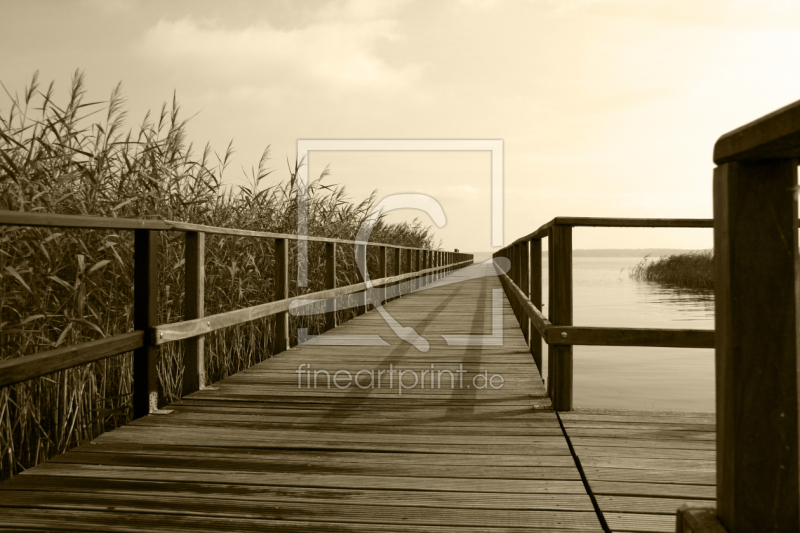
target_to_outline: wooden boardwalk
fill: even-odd
[[[683,502],[714,507],[716,495],[716,426],[714,413],[663,412],[580,409],[559,414],[587,479],[590,489],[610,530],[617,532],[675,532],[675,511]]]
[[[375,310],[316,339],[215,384],[218,390],[202,390],[166,408],[174,412],[147,416],[0,484],[0,529],[107,531],[420,531],[603,531],[534,364],[504,295],[492,296],[501,286],[495,275],[464,281],[475,268],[459,271],[421,292],[389,302],[385,307],[403,327],[412,327],[431,343],[426,353],[399,339]],[[359,387],[327,388],[325,374],[319,372],[317,388],[313,388],[313,371],[349,371],[352,375],[362,370],[384,371],[380,390],[362,373]],[[499,335],[492,313],[502,313],[502,345],[448,346],[441,335]],[[384,346],[316,346],[337,336],[377,334],[387,342]],[[388,388],[389,369],[416,371],[426,385],[399,390],[396,371]],[[480,372],[504,377],[502,388],[484,388]],[[430,386],[431,366],[436,373],[443,371],[441,388]],[[301,364],[310,365],[312,374],[297,373]],[[408,371],[404,377],[407,387],[414,382]],[[347,383],[343,372],[338,385]]]

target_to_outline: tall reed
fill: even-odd
[[[125,130],[126,114],[121,86],[115,87],[106,103],[85,102],[84,74],[75,72],[64,105],[56,102],[53,82],[42,91],[36,74],[19,97],[6,91],[7,101],[0,111],[0,210],[164,219],[253,230],[295,233],[297,217],[296,175],[302,161],[289,168],[284,181],[272,180],[267,148],[242,187],[224,186],[223,177],[234,151],[231,145],[220,155],[206,145],[198,154],[187,140],[186,126],[175,97],[156,114],[147,114],[136,130]],[[132,331],[133,234],[128,231],[82,230],[0,226],[0,361]],[[127,354],[0,389],[0,480],[129,421],[132,377],[131,355]],[[273,300],[274,243],[270,240],[207,235],[205,314],[234,310]],[[273,320],[268,317],[206,336],[206,379],[216,381],[271,356],[273,345]],[[327,170],[309,185],[308,234],[352,240],[375,201],[374,195],[355,203],[346,196],[344,187],[328,183]],[[179,322],[183,316],[183,233],[160,232],[159,322]],[[160,404],[178,399],[182,387],[183,343],[162,346],[158,367]],[[373,229],[373,241],[419,247],[433,247],[432,232],[418,222],[388,225],[382,218]],[[292,268],[291,295],[323,289],[324,244],[310,242],[309,247],[309,287],[298,288]],[[351,249],[337,255],[338,284],[351,284],[358,280]],[[292,317],[290,332],[306,326],[312,334],[321,330],[322,316]],[[377,275],[377,257],[374,250],[367,259],[371,276]],[[353,310],[339,311],[340,321],[353,316]],[[295,265],[296,247],[290,248],[291,264]]]
[[[713,289],[714,271],[713,250],[707,250],[666,256],[653,261],[646,257],[637,265],[630,270],[630,276],[636,280],[653,281],[683,288],[696,289]]]

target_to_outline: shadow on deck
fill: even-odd
[[[474,269],[494,268],[478,264],[436,282],[424,290],[387,303],[385,308],[403,327],[412,327],[431,344],[426,353],[399,339],[376,310],[216,384],[218,390],[201,390],[167,407],[172,413],[149,415],[0,484],[0,528],[97,531],[308,531],[456,531],[522,529],[536,531],[603,531],[602,526],[528,348],[495,275],[473,278]],[[627,429],[650,428],[684,429],[637,417],[621,420],[607,413],[561,415],[601,502],[618,531],[659,531],[674,520],[673,502],[647,495],[651,515],[619,514],[620,506],[640,506],[642,497],[619,494],[620,481],[604,481],[611,471],[628,475],[628,485],[645,487],[653,469],[671,467],[639,441],[627,441]],[[355,335],[380,335],[384,346],[329,346]],[[442,335],[482,335],[481,346],[450,346]],[[697,439],[703,466],[713,468],[713,441]],[[644,457],[638,461],[608,457],[616,438],[624,458],[631,448]],[[706,487],[679,496],[706,495]],[[679,452],[670,451],[670,458],[683,459]],[[698,473],[704,483],[714,477]]]

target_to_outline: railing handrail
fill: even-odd
[[[541,372],[543,368],[541,343],[534,340],[540,338],[548,345],[550,376],[548,380],[548,392],[557,410],[572,410],[573,393],[572,345],[669,347],[690,348],[713,348],[715,344],[715,330],[642,328],[586,327],[573,325],[572,278],[572,227],[585,227],[713,228],[714,219],[655,218],[562,217],[554,218],[533,232],[498,250],[493,257],[504,257],[511,262],[508,275],[498,268],[498,275],[525,336],[535,363]],[[546,237],[550,243],[548,254],[550,263],[549,274],[550,320],[542,311],[542,249],[541,242]]]
[[[0,388],[59,371],[94,362],[134,350],[134,382],[137,374],[137,364],[142,368],[139,374],[146,382],[134,383],[134,418],[156,410],[154,397],[155,363],[152,355],[162,344],[182,340],[191,341],[195,361],[185,361],[185,365],[202,374],[203,336],[214,331],[269,316],[277,315],[274,353],[288,349],[288,311],[293,301],[328,299],[365,291],[357,307],[365,310],[377,300],[374,294],[368,295],[366,281],[336,288],[335,265],[337,244],[379,248],[383,256],[379,266],[381,278],[369,281],[379,292],[380,302],[387,300],[386,285],[397,284],[397,295],[402,293],[400,283],[417,278],[415,287],[420,288],[422,277],[446,275],[452,270],[472,263],[472,254],[372,242],[233,229],[170,221],[61,214],[53,214],[0,210],[0,225],[135,231],[134,262],[134,331],[75,345],[10,359],[0,362]],[[203,313],[204,253],[204,237],[205,233],[276,239],[275,277],[277,294],[279,284],[286,297],[267,303],[205,317]],[[156,324],[154,300],[157,296],[157,272],[156,241],[150,234],[155,231],[177,231],[186,233],[186,293],[195,295],[199,303],[199,317],[170,324]],[[326,250],[326,290],[288,297],[288,257],[286,245],[287,240],[325,242],[331,250]],[[404,249],[409,272],[400,273],[401,264],[394,266],[399,271],[390,277],[386,271],[386,254],[389,249],[395,249],[395,261],[400,264]],[[203,388],[203,378],[195,379],[187,390],[188,377],[184,376],[184,393]],[[190,263],[200,271],[188,276]],[[367,256],[362,253],[357,260],[362,266]],[[331,310],[326,308],[318,312],[330,316]],[[331,323],[326,317],[326,328]]]
[[[88,215],[58,214],[0,210],[0,225],[94,229],[103,230],[142,230],[191,232],[271,239],[304,240],[329,243],[376,246],[384,246],[394,248],[414,250],[432,250],[434,249],[365,241],[360,241],[307,235],[287,234],[211,226],[169,220],[114,217],[107,217]]]
[[[531,239],[546,237],[549,229],[556,225],[562,225],[576,227],[644,227],[655,228],[659,227],[686,228],[713,228],[713,219],[669,218],[632,218],[590,217],[572,217],[560,216],[554,218],[541,226],[535,231],[516,240],[501,250]]]

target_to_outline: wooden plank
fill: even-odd
[[[158,324],[158,233],[150,230],[136,230],[134,246],[134,330],[148,331]],[[135,350],[133,356],[133,383],[132,387],[133,399],[133,419],[145,416],[158,409],[157,361],[159,349],[148,336],[143,336],[143,345]]]
[[[571,326],[553,326],[546,329],[545,341],[550,344],[580,345],[621,346],[643,346],[689,348],[713,348],[715,334],[713,330],[620,328]]]
[[[200,533],[217,533],[221,531],[247,532],[279,531],[288,533],[313,531],[322,533],[333,532],[349,533],[354,532],[379,531],[403,533],[453,533],[487,531],[486,526],[460,526],[416,525],[403,523],[382,525],[378,528],[374,525],[355,522],[349,523],[344,522],[295,520],[206,516],[201,517],[164,512],[144,513],[117,511],[72,510],[54,509],[44,513],[38,509],[14,509],[0,508],[0,521],[13,530],[28,529],[35,524],[40,524],[51,530],[61,530],[66,524],[78,531],[142,532],[169,533],[179,530],[188,530]],[[566,530],[576,532],[603,532],[598,526],[585,528],[568,526]],[[553,531],[552,527],[547,526],[543,528],[533,528],[529,531]]]
[[[15,491],[5,495],[7,500],[0,502],[0,506],[45,509],[75,509],[97,511],[105,510],[109,507],[122,512],[167,512],[188,516],[244,518],[266,520],[304,520],[312,522],[328,522],[376,524],[449,525],[468,527],[472,526],[495,527],[522,527],[533,522],[542,527],[558,527],[567,529],[590,528],[598,524],[596,515],[590,511],[528,510],[520,509],[513,513],[492,509],[463,509],[399,507],[378,504],[366,506],[327,502],[318,502],[311,506],[303,503],[283,502],[271,505],[243,500],[229,500],[215,501],[207,498],[167,496],[154,500],[145,496],[119,495],[115,494],[71,495],[58,492],[30,493],[26,491]]]
[[[658,514],[667,515],[671,517],[673,521],[673,532],[676,512],[679,507],[687,503],[699,505],[709,505],[709,500],[689,500],[682,498],[675,499],[669,498],[647,497],[609,496],[597,495],[596,499],[601,509],[606,513],[635,513]]]
[[[204,317],[205,252],[205,234],[197,232],[186,232],[185,237],[185,285],[184,320],[200,319]],[[204,335],[186,339],[185,346],[183,384],[183,395],[189,394],[201,389],[205,386]]]
[[[553,219],[554,225],[560,225],[586,227],[636,227],[659,228],[713,228],[713,219],[682,219],[660,218],[617,218],[595,217],[557,217]]]
[[[0,361],[0,387],[4,387],[70,368],[102,360],[106,358],[135,350],[143,346],[143,331],[138,330],[132,332],[80,344],[75,346],[60,348],[26,356]]]
[[[389,505],[397,507],[496,509],[514,510],[522,509],[591,511],[592,507],[588,495],[558,494],[539,494],[534,498],[521,494],[475,492],[423,491],[391,491],[375,489],[330,489],[315,487],[280,487],[265,485],[254,486],[250,485],[191,483],[159,481],[124,480],[53,476],[19,476],[0,486],[4,492],[15,490],[73,492],[92,493],[98,491],[117,494],[149,494],[154,497],[183,495],[228,500],[239,500],[260,502],[264,504],[288,502],[311,504],[335,501],[347,504],[368,505]]]
[[[0,210],[0,225],[11,225],[20,226],[98,229],[170,231],[177,231],[271,239],[277,239],[296,240],[301,239],[316,242],[346,244],[346,245],[367,244],[375,246],[393,246],[399,249],[410,249],[414,250],[418,248],[410,247],[333,238],[255,231],[202,225],[175,221],[92,216],[88,215],[69,215],[61,214]]]
[[[717,507],[720,519],[730,530],[793,530],[800,522],[800,493],[798,486],[798,388],[797,352],[798,334],[797,296],[800,292],[798,273],[797,198],[793,191],[797,186],[797,161],[788,159],[755,162],[728,163],[717,168],[714,173],[716,338],[716,396],[718,427],[718,493]],[[741,131],[735,144],[744,148],[725,150],[731,157],[767,149],[773,141],[755,142],[776,123],[768,117],[763,123],[750,125]],[[791,108],[790,117],[799,108]]]
[[[421,352],[393,335],[391,328],[373,312],[358,317],[329,334],[377,333],[387,338],[387,347],[300,345],[217,383],[218,390],[201,390],[173,404],[173,414],[146,417],[118,429],[0,485],[0,521],[7,509],[14,518],[2,524],[49,527],[54,516],[73,529],[115,530],[122,519],[127,530],[200,530],[212,523],[218,530],[251,529],[358,531],[378,530],[461,531],[511,528],[546,531],[603,531],[556,417],[544,395],[541,379],[507,301],[503,301],[504,345],[472,349],[448,346],[440,336],[457,332],[488,332],[492,316],[491,291],[501,285],[496,276],[459,283],[463,255],[447,252],[437,273],[449,272],[448,280],[386,305],[403,326],[412,325],[430,341],[428,352]],[[434,365],[461,365],[470,379],[483,369],[504,373],[504,386],[496,390],[417,387],[400,396],[388,390],[343,390],[298,388],[296,369],[301,362],[321,368],[354,369],[393,366],[422,369]],[[412,261],[409,279],[423,272],[423,255],[416,266]],[[163,519],[159,525],[148,521],[154,515]]]
[[[529,240],[546,238],[551,228],[557,225],[588,227],[647,227],[654,228],[658,227],[681,228],[713,228],[713,219],[683,219],[661,218],[621,218],[599,217],[557,217],[542,225],[534,231],[516,240],[513,244]]]
[[[82,215],[66,215],[62,214],[0,210],[0,224],[21,226],[42,227],[79,228],[123,230],[170,230],[170,224],[164,221],[156,220],[136,219]]]
[[[800,157],[800,101],[797,101],[753,121],[721,136],[715,144],[714,149],[714,162],[719,165],[737,161],[749,161],[773,159],[782,159],[786,160]]]
[[[661,497],[666,498],[708,500],[713,501],[716,495],[716,490],[714,486],[698,485],[662,484],[658,483],[590,481],[590,486],[594,495],[632,496]]]
[[[673,533],[675,530],[675,516],[667,516],[656,514],[634,513],[611,513],[603,513],[609,528],[615,532],[656,533]]]
[[[466,480],[483,479],[527,479],[580,481],[580,476],[573,465],[562,467],[545,467],[489,466],[481,465],[460,466],[441,464],[408,464],[400,465],[384,462],[359,464],[352,462],[331,463],[327,461],[314,460],[313,456],[303,462],[278,460],[267,455],[267,460],[252,460],[248,457],[236,458],[204,458],[202,466],[203,470],[229,471],[259,473],[340,474],[358,475],[368,473],[372,475],[399,477],[438,477],[461,478]],[[103,454],[71,453],[53,461],[62,464],[86,464],[110,466],[130,466],[139,468],[192,469],[200,466],[196,457],[176,457],[168,453],[139,455],[131,454]]]

